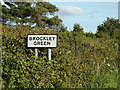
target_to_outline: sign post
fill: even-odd
[[[48,54],[49,62],[50,64],[51,56],[51,50],[52,49],[48,48]]]
[[[35,56],[38,57],[38,52],[36,47],[35,50]]]
[[[51,57],[51,48],[53,48],[57,47],[57,35],[53,34],[52,35],[48,34],[50,35],[35,34],[31,34],[27,36],[27,47],[31,48],[35,48],[35,55],[37,58],[38,54],[37,48],[48,48],[48,55],[49,61],[50,63]]]

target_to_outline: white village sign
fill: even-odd
[[[35,54],[37,57],[38,53],[36,48],[48,48],[48,57],[50,61],[51,59],[51,49],[49,48],[57,47],[57,35],[53,35],[52,33],[52,35],[48,35],[36,34],[31,34],[27,36],[27,47],[34,48],[35,48],[35,53],[37,54]]]

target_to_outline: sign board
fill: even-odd
[[[57,35],[53,35],[52,33],[52,35],[48,35],[36,34],[31,34],[27,36],[27,47],[35,47],[33,48],[42,47],[49,47],[47,48],[57,47]]]

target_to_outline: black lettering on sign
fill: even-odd
[[[35,40],[35,37],[33,37],[33,40]]]
[[[41,38],[43,37],[40,37],[40,40],[43,40]]]
[[[43,40],[46,40],[46,37],[43,37]]]
[[[29,37],[30,42],[32,39],[32,37]]]
[[[42,42],[44,41],[39,42],[41,41],[34,41],[34,43],[32,44],[37,45],[51,45],[51,42],[45,42],[47,41]]]
[[[55,38],[56,37],[53,37],[53,41]]]
[[[41,45],[43,45],[43,42],[41,42]]]
[[[36,37],[36,40],[39,40],[39,37]]]
[[[32,44],[36,45],[36,41]]]
[[[47,45],[50,45],[50,42],[47,42]]]
[[[49,40],[52,41],[51,37],[49,37]]]
[[[55,37],[45,37],[39,36],[41,37],[38,36],[36,37],[29,37],[29,40],[32,41],[33,40],[42,41],[46,40],[47,41],[54,41],[55,39]],[[41,44],[42,44],[42,43],[41,42]]]
[[[50,42],[44,42],[44,45],[50,45]]]

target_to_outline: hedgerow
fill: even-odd
[[[2,68],[3,66],[2,75],[2,85],[3,89],[14,88],[82,88],[86,87],[91,88],[117,88],[118,86],[118,44],[114,39],[110,38],[99,38],[93,37],[91,38],[79,32],[66,31],[64,32],[57,32],[42,28],[34,29],[28,26],[20,27],[21,26],[13,27],[7,27],[3,26],[2,39]],[[27,35],[30,34],[57,34],[58,36],[58,44],[57,48],[52,48],[52,59],[49,64],[48,62],[47,53],[47,48],[38,48],[39,56],[35,58],[34,48],[27,48],[26,45]]]

